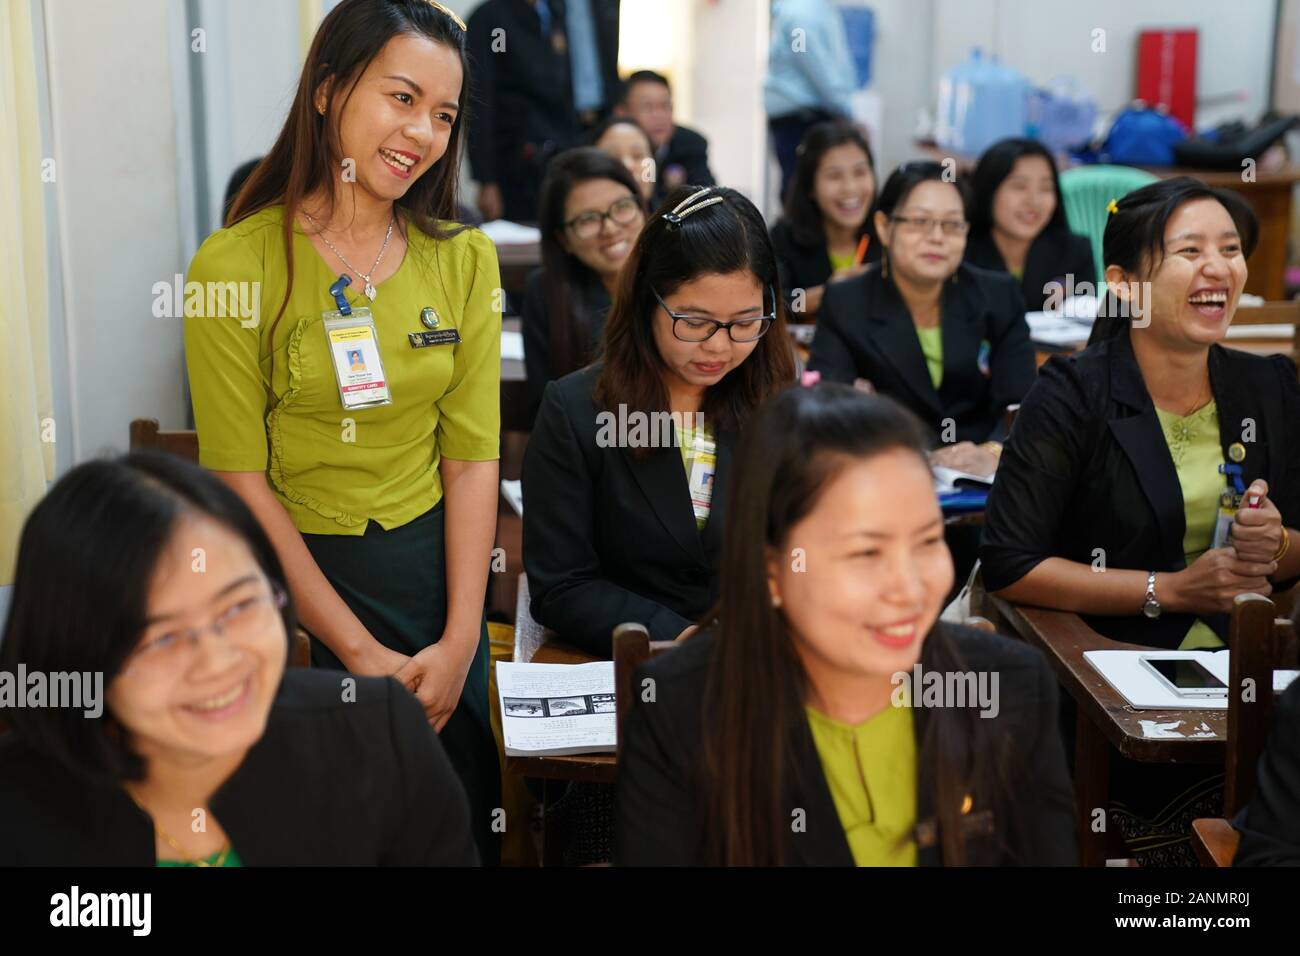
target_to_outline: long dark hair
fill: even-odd
[[[912,191],[925,182],[933,181],[949,183],[957,190],[963,206],[963,214],[969,219],[971,196],[968,184],[944,165],[936,161],[920,160],[903,163],[892,172],[878,193],[870,218],[874,220],[877,212],[883,213],[887,217],[891,217],[896,210],[905,204]],[[884,276],[890,276],[888,250],[882,247],[881,254]]]
[[[287,120],[269,154],[255,168],[231,205],[226,224],[231,225],[269,206],[284,204],[283,236],[288,272],[285,295],[269,331],[272,337],[293,293],[293,225],[303,198],[324,185],[332,205],[338,167],[342,154],[338,119],[364,71],[392,38],[403,35],[422,36],[457,51],[464,71],[457,116],[444,155],[415,181],[396,205],[424,234],[436,239],[451,238],[465,227],[440,225],[439,221],[457,218],[457,188],[462,137],[468,121],[470,74],[464,31],[453,15],[425,0],[343,0],[321,22],[308,53]],[[331,94],[346,89],[342,107],[319,115],[313,102],[317,88],[331,79]]]
[[[94,460],[75,467],[59,480],[29,515],[21,532],[11,605],[0,643],[0,671],[14,672],[19,664],[45,672],[102,672],[106,686],[115,678],[145,631],[149,587],[159,561],[181,518],[198,514],[221,525],[243,541],[273,587],[289,594],[281,565],[264,531],[237,493],[197,464],[157,452],[136,452],[116,460]],[[107,709],[99,719],[86,719],[79,710],[63,708],[7,708],[1,712],[28,744],[82,776],[102,782],[143,778],[143,759],[131,749],[119,725]],[[281,613],[287,636],[291,641],[297,625],[292,601],[287,599]]]
[[[789,778],[795,767],[794,745],[806,729],[807,678],[781,614],[772,606],[768,584],[768,555],[786,547],[789,531],[814,509],[820,494],[844,465],[896,449],[910,450],[927,469],[925,430],[915,416],[890,399],[866,395],[844,384],[822,384],[811,388],[793,387],[779,394],[758,413],[739,441],[721,562],[720,601],[716,608],[715,642],[705,690],[700,789],[699,841],[703,862],[715,865],[781,865],[789,831]],[[966,862],[960,822],[964,795],[971,794],[977,804],[998,806],[1000,788],[991,782],[993,756],[982,721],[972,708],[934,708],[919,750],[918,809],[934,808],[943,858],[949,866]],[[926,637],[921,656],[922,668],[944,672],[963,670],[959,654],[941,626]],[[1006,815],[998,809],[994,820],[1003,823]]]
[[[970,234],[971,238],[988,236],[993,228],[992,208],[996,191],[1008,177],[1019,159],[1031,156],[1040,157],[1046,161],[1051,171],[1056,203],[1053,213],[1041,232],[1069,231],[1059,184],[1058,168],[1050,151],[1039,141],[1028,138],[1008,138],[993,144],[981,156],[971,177],[970,185],[973,196],[968,217],[971,223]]]
[[[816,124],[807,131],[798,149],[798,157],[792,184],[785,200],[783,214],[795,243],[804,246],[816,246],[825,243],[824,218],[813,197],[815,177],[822,159],[830,149],[843,145],[855,145],[864,152],[874,177],[875,173],[874,156],[868,143],[856,126],[845,121],[829,121]],[[858,231],[858,236],[871,235],[871,224],[874,201]]]
[[[541,188],[539,208],[539,230],[541,234],[542,286],[549,322],[551,375],[558,378],[586,365],[591,359],[595,344],[590,341],[588,316],[589,298],[601,281],[595,273],[561,245],[560,240],[565,231],[565,205],[572,190],[582,183],[597,179],[607,179],[625,187],[640,204],[641,195],[633,178],[621,162],[603,151],[590,147],[579,147],[560,154],[551,161]]]
[[[735,431],[763,401],[794,378],[794,364],[775,256],[765,222],[754,204],[737,191],[727,187],[710,187],[706,198],[719,195],[725,201],[700,209],[673,225],[664,216],[701,188],[682,185],[669,194],[647,223],[622,269],[616,296],[605,326],[602,354],[603,366],[594,387],[595,403],[607,410],[616,411],[620,405],[646,413],[669,411],[669,396],[661,374],[665,366],[654,339],[653,322],[659,306],[653,291],[667,298],[683,284],[703,275],[751,272],[762,287],[765,304],[774,289],[775,321],[742,365],[706,391],[702,412],[722,431]]]
[[[1163,260],[1165,231],[1168,221],[1182,204],[1192,200],[1208,198],[1218,201],[1230,215],[1239,233],[1244,257],[1249,258],[1258,244],[1259,228],[1256,216],[1244,199],[1230,190],[1214,188],[1189,175],[1152,182],[1117,199],[1113,212],[1109,215],[1103,238],[1103,262],[1105,266],[1116,265],[1131,275],[1146,276],[1151,274]],[[1089,340],[1089,345],[1117,337],[1128,328],[1129,314],[1112,291],[1106,289]]]

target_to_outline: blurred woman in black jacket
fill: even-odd
[[[542,265],[530,274],[521,312],[529,420],[534,419],[547,383],[588,364],[596,352],[622,264],[626,260],[645,221],[645,206],[632,176],[617,159],[600,150],[586,146],[562,153],[551,163],[542,190],[539,217]]]
[[[781,219],[772,227],[771,234],[781,273],[781,280],[793,318],[800,321],[813,318],[819,311],[826,284],[860,274],[869,262],[880,258],[870,234],[870,216],[877,188],[871,147],[856,126],[843,120],[816,124],[808,130],[799,148],[797,165]],[[864,239],[868,242],[867,254],[860,263],[855,256]]]
[[[953,577],[918,421],[895,404],[840,385],[788,389],[760,412],[741,439],[727,522],[722,595],[712,627],[653,660],[634,679],[637,687],[654,685],[653,701],[635,694],[623,729],[617,795],[615,863],[629,865],[855,865],[1072,864],[1075,860],[1071,792],[1055,716],[1056,682],[1039,653],[1021,642],[937,621]]]
[[[14,729],[0,738],[0,865],[118,866],[371,865],[476,864],[465,794],[416,698],[394,680],[285,667],[295,617],[279,562],[259,524],[231,489],[195,465],[148,453],[80,465],[60,480],[29,517],[22,533],[12,603],[0,648],[0,672],[82,676],[80,700],[46,701],[43,707],[6,706],[0,714]]]
[[[987,475],[996,468],[1006,406],[1020,402],[1035,378],[1034,356],[1019,289],[1010,276],[988,272],[961,262],[967,229],[968,192],[937,162],[916,162],[903,165],[890,176],[877,199],[874,228],[882,247],[882,261],[864,274],[827,286],[808,365],[825,379],[850,383],[859,378],[908,407],[931,429],[935,463]]]
[[[1258,234],[1255,216],[1234,192],[1215,190],[1187,176],[1150,184],[1112,203],[1104,240],[1109,292],[1088,349],[1076,356],[1051,358],[1023,403],[988,502],[981,554],[985,587],[1015,602],[1079,612],[1095,630],[1114,639],[1165,648],[1223,646],[1233,597],[1244,592],[1266,593],[1300,575],[1300,548],[1292,546],[1300,520],[1300,387],[1290,358],[1256,356],[1220,345],[1234,315]],[[1228,511],[1216,532],[1226,493]],[[1238,481],[1222,472],[1239,468]]]
[[[1094,294],[1095,267],[1091,244],[1087,237],[1070,232],[1066,219],[1055,161],[1050,152],[1036,140],[1013,137],[993,144],[980,158],[972,177],[971,228],[965,254],[966,262],[994,271],[1008,272],[1019,280],[1024,300],[1029,311],[1041,311],[1071,295]]]

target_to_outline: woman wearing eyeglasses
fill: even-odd
[[[285,667],[296,618],[280,563],[265,532],[234,491],[196,465],[168,456],[146,453],[80,465],[61,479],[28,518],[20,540],[12,602],[0,645],[0,672],[42,674],[53,688],[56,675],[77,675],[81,694],[0,709],[13,731],[0,736],[0,865],[88,866],[390,865],[473,864],[477,861],[464,791],[417,699],[391,677],[349,676],[336,671]]]
[[[900,401],[930,427],[937,450],[930,456],[935,463],[984,474],[993,473],[1005,431],[1002,421],[1006,406],[1019,403],[1034,380],[1035,365],[1021,292],[1015,278],[962,263],[968,229],[969,193],[939,162],[915,162],[903,165],[889,177],[877,200],[874,225],[882,247],[882,262],[861,275],[827,287],[808,364],[826,379],[847,382],[863,379],[876,391]]]
[[[530,275],[522,308],[529,418],[535,419],[547,383],[588,364],[597,346],[617,282],[620,267],[628,257],[645,220],[645,208],[631,174],[621,162],[600,149],[585,147],[564,152],[551,162],[542,189],[539,219],[543,264]]]
[[[548,385],[523,463],[524,526],[523,547],[535,619],[591,654],[610,657],[612,628],[628,620],[645,624],[654,640],[673,640],[687,632],[715,600],[727,482],[736,434],[759,403],[793,378],[794,370],[772,246],[759,211],[733,189],[681,187],[672,193],[642,231],[624,269],[605,328],[602,354],[596,364]]]

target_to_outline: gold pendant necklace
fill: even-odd
[[[180,855],[182,863],[200,868],[217,867],[223,867],[231,850],[231,844],[228,839],[219,852],[216,859],[212,861],[205,858],[191,857],[187,851],[168,833],[134,794],[127,790],[128,794],[139,809],[149,817],[157,833],[170,848]]]

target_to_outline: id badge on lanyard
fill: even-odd
[[[382,362],[375,322],[368,308],[352,309],[343,296],[341,289],[349,283],[343,279],[330,288],[340,308],[321,313],[330,355],[334,366],[342,407],[349,410],[392,404],[392,399]]]
[[[1238,445],[1234,445],[1231,450],[1234,463],[1219,465],[1219,471],[1227,477],[1229,484],[1221,494],[1213,539],[1211,547],[1216,549],[1230,547],[1232,543],[1232,528],[1245,493],[1240,460],[1244,458],[1244,449],[1237,453]]]

